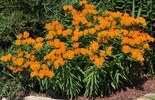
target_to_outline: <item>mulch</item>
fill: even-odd
[[[97,97],[89,98],[83,96],[79,96],[74,99],[77,100],[137,100],[137,98],[143,96],[145,94],[151,93],[155,93],[155,76],[145,75],[142,78],[135,80],[136,81],[132,84],[128,84],[128,85],[125,89],[121,89],[118,91],[109,95],[104,97],[104,98]],[[21,98],[22,98],[27,95],[24,95],[23,91],[19,91],[14,97],[14,100],[21,100]],[[46,94],[42,93],[38,93],[38,95],[42,96],[46,96]]]

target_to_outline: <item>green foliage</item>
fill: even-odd
[[[0,98],[5,97],[9,98],[8,99],[8,100],[12,100],[15,95],[17,92],[17,91],[22,90],[24,90],[24,88],[17,76],[18,75],[16,75],[11,72],[6,68],[4,67],[7,67],[1,64],[0,67],[1,70],[0,75],[1,76],[0,79],[1,80],[0,85]]]
[[[0,80],[1,80],[0,83],[0,99],[2,99],[2,97],[7,97],[8,100],[12,100],[17,92],[17,91],[22,90],[24,90],[25,89],[20,81],[18,77],[19,76],[15,74],[10,71],[5,63],[1,62],[0,63],[0,71],[1,69],[0,73],[0,77],[1,75]],[[5,50],[1,48],[0,56],[1,55],[3,55],[7,53],[4,51]]]
[[[78,0],[51,0],[53,1],[49,0],[1,0],[0,3],[0,46],[7,49],[9,47],[12,45],[13,40],[15,40],[15,36],[20,33],[24,32],[26,30],[30,32],[32,37],[42,36],[45,35],[44,28],[45,23],[52,21],[50,20],[60,19],[62,15],[62,6],[67,4],[71,4],[72,5],[78,2]]]
[[[128,13],[134,17],[136,18],[140,16],[144,17],[145,18],[147,22],[147,26],[144,28],[143,26],[143,30],[148,33],[152,36],[155,37],[155,12],[154,14],[155,6],[155,2],[152,0],[91,0],[89,1],[93,2],[97,10],[98,8],[99,12],[101,8],[105,10],[117,11],[121,11],[123,13]],[[153,74],[155,70],[153,67],[155,64],[153,59],[155,58],[155,54],[152,52],[153,53],[148,53],[147,58],[152,58],[147,61],[149,62],[146,62],[148,67],[149,67],[148,70],[150,70],[150,67],[152,71],[149,71]],[[155,47],[154,43],[151,43],[151,46],[153,50],[154,52],[155,50],[154,46]]]
[[[87,68],[84,72],[84,79],[83,80],[85,84],[85,94],[83,94],[87,96],[98,95],[100,90],[99,89],[100,82],[103,82],[100,80],[102,80],[101,76],[101,71],[103,70],[97,68],[94,66],[89,66],[89,68]],[[102,74],[105,74],[107,72],[103,72]]]
[[[128,13],[134,17],[138,17],[141,16],[145,18],[147,22],[148,25],[147,26],[145,29],[145,31],[146,31],[152,36],[154,36],[155,31],[153,30],[155,27],[154,20],[155,22],[155,16],[154,18],[155,14],[154,12],[155,8],[155,2],[154,2],[151,0],[89,0],[94,3],[94,4],[97,9],[101,9],[101,8],[105,10],[117,11],[121,11],[123,13]]]

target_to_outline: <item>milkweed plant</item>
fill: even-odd
[[[144,60],[145,62],[145,52],[151,49],[148,42],[154,42],[155,39],[141,29],[146,26],[146,22],[143,17],[133,18],[128,13],[114,12],[106,10],[104,11],[100,10],[100,11],[95,10],[94,5],[90,4],[85,0],[81,0],[77,8],[71,5],[67,5],[63,6],[63,11],[64,15],[61,20],[55,20],[49,23],[45,23],[45,27],[48,33],[44,35],[46,36],[34,38],[30,37],[30,33],[26,31],[16,36],[17,38],[14,43],[14,50],[5,55],[1,56],[0,60],[5,63],[12,72],[16,74],[22,75],[22,78],[27,77],[31,80],[36,82],[39,90],[46,91],[50,94],[68,96],[72,98],[78,95],[83,94],[86,96],[92,96],[96,95],[103,96],[107,93],[109,93],[113,90],[115,90],[124,85],[123,81],[124,82],[136,75],[140,74],[143,67],[145,67]]]

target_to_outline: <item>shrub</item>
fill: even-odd
[[[62,12],[62,6],[68,4],[73,4],[77,3],[77,0],[55,0],[33,0],[1,0],[0,3],[0,43],[0,47],[6,49],[11,46],[13,41],[15,40],[15,36],[19,34],[19,33],[23,33],[26,30],[30,32],[31,37],[36,37],[44,35],[45,32],[44,31],[45,29],[43,28],[45,23],[46,23],[57,18],[58,19],[60,19],[61,14],[62,16],[61,10]]]
[[[151,49],[149,46],[149,42],[153,42],[154,38],[147,33],[142,31],[141,28],[146,26],[146,20],[142,17],[134,18],[130,16],[126,13],[122,14],[120,11],[112,12],[107,10],[103,11],[98,11],[94,9],[94,5],[88,4],[86,0],[81,0],[78,6],[74,7],[70,5],[63,6],[64,13],[64,17],[60,20],[56,20],[44,25],[47,30],[47,34],[43,37],[31,38],[29,32],[25,32],[22,34],[17,35],[17,39],[15,42],[14,49],[8,54],[1,57],[0,60],[4,62],[12,72],[18,74],[25,86],[32,86],[29,88],[33,88],[37,87],[40,91],[45,91],[50,94],[55,95],[59,95],[68,96],[72,98],[82,93],[86,96],[91,96],[98,95],[103,96],[107,93],[111,93],[111,91],[116,90],[123,86],[127,82],[131,81],[135,76],[140,76],[144,67],[145,56],[145,52]]]

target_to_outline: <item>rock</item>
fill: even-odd
[[[145,94],[144,97],[147,96],[154,96],[155,98],[155,93],[147,93],[149,94]]]
[[[155,100],[155,93],[147,93],[149,94],[145,94],[144,96],[137,98],[137,100]]]
[[[136,99],[138,100],[152,100],[152,99],[141,97],[139,98]]]
[[[56,100],[48,97],[46,97],[34,96],[28,96],[23,99],[25,100]]]
[[[8,100],[6,98],[2,98],[2,100]]]

